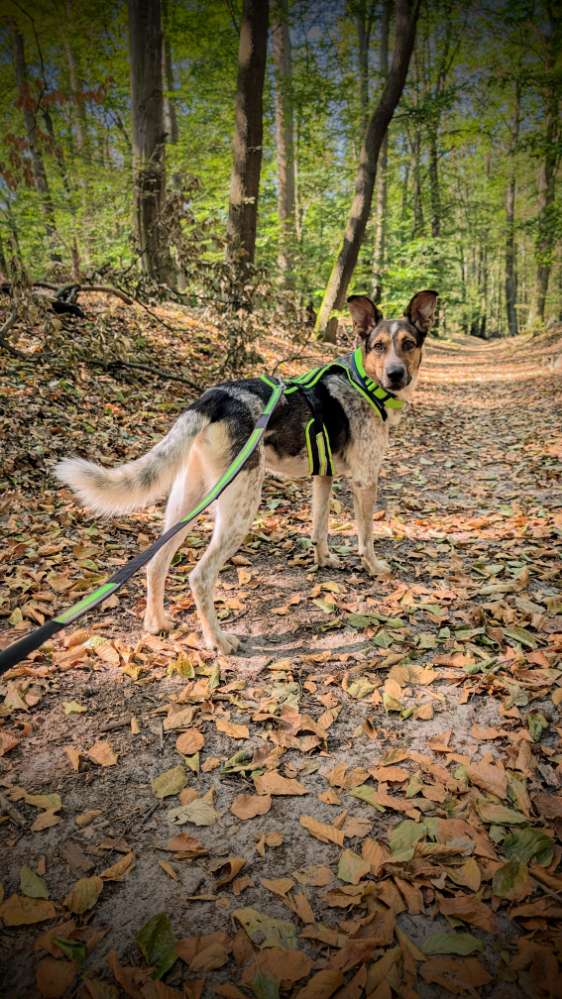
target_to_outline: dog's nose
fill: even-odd
[[[404,380],[405,374],[405,370],[404,366],[400,365],[396,365],[388,368],[386,372],[387,377],[392,386],[398,386]]]

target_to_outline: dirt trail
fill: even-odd
[[[416,404],[396,432],[384,467],[376,523],[377,553],[393,567],[388,581],[365,578],[355,552],[349,490],[337,484],[330,535],[346,571],[312,571],[308,538],[310,487],[268,480],[259,519],[238,557],[220,575],[221,614],[228,628],[246,637],[241,655],[230,660],[197,651],[196,619],[185,579],[210,526],[196,525],[173,569],[168,595],[179,627],[169,638],[142,638],[142,579],[100,616],[11,673],[0,686],[1,853],[0,970],[1,996],[182,996],[423,997],[463,994],[504,997],[559,995],[562,826],[560,533],[561,380],[552,363],[562,344],[555,336],[512,342],[434,342],[427,350]],[[158,531],[157,512],[109,523],[94,521],[43,477],[42,461],[68,446],[69,431],[79,452],[120,459],[139,454],[139,437],[162,431],[182,401],[161,391],[143,402],[139,389],[82,383],[77,396],[61,385],[38,391],[10,374],[7,388],[35,416],[25,433],[12,429],[10,490],[4,503],[6,640],[76,598],[78,581],[86,578],[85,590]],[[143,951],[134,938],[158,914]],[[145,969],[159,965],[165,986],[148,979]],[[272,340],[267,352],[289,353]],[[71,889],[83,878],[81,899]]]

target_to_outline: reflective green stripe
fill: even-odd
[[[363,362],[363,356],[362,349],[359,345],[355,350],[353,356],[357,369],[362,377],[366,379],[367,377]]]
[[[278,387],[278,383],[277,383],[264,374],[260,374],[260,379],[266,383],[269,386],[274,389]]]
[[[68,624],[81,614],[85,610],[93,604],[98,602],[107,596],[117,588],[117,583],[108,583],[104,584],[62,613],[54,618],[55,621],[62,624]]]
[[[316,435],[316,445],[319,457],[319,469],[318,474],[322,476],[326,476],[327,466],[326,452],[323,433],[321,433]]]
[[[328,454],[328,462],[330,474],[334,473],[333,457],[330,444],[329,435],[326,429],[324,427],[325,435],[325,441]]]
[[[311,419],[305,427],[305,441],[308,455],[309,469],[309,474],[312,475],[314,468],[314,462],[311,444],[310,441],[310,429],[314,422],[314,419]]]

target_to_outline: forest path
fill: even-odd
[[[309,486],[268,479],[260,517],[238,557],[221,575],[219,595],[226,627],[246,637],[241,656],[228,659],[197,651],[196,621],[185,579],[210,527],[196,524],[172,573],[169,597],[179,628],[168,639],[141,636],[142,579],[109,608],[5,679],[0,728],[0,790],[13,818],[0,823],[0,880],[7,900],[0,909],[0,977],[6,996],[227,996],[376,997],[459,994],[505,997],[559,995],[556,930],[562,915],[560,749],[562,610],[559,582],[561,380],[553,362],[560,356],[560,333],[516,342],[433,342],[427,350],[416,403],[395,434],[384,466],[376,524],[377,551],[393,568],[389,580],[368,580],[358,568],[347,487],[337,486],[330,535],[347,571],[312,571],[309,544]],[[32,382],[12,368],[1,377],[24,417],[10,424],[11,489],[4,500],[5,558],[10,637],[75,599],[77,582],[87,576],[87,589],[159,530],[155,511],[107,524],[79,510],[44,477],[43,457],[72,446],[110,462],[139,454],[139,425],[161,430],[180,404],[161,389],[151,394],[88,376],[75,389]],[[168,989],[146,978],[149,965],[159,964]],[[156,914],[163,914],[143,936],[144,958],[134,937]]]

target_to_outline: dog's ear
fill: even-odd
[[[419,333],[420,346],[434,322],[438,293],[433,290],[424,290],[415,294],[408,305],[404,315]]]
[[[351,295],[347,300],[352,318],[354,330],[360,337],[366,338],[370,331],[382,320],[383,316],[380,311],[370,298],[364,295]]]

